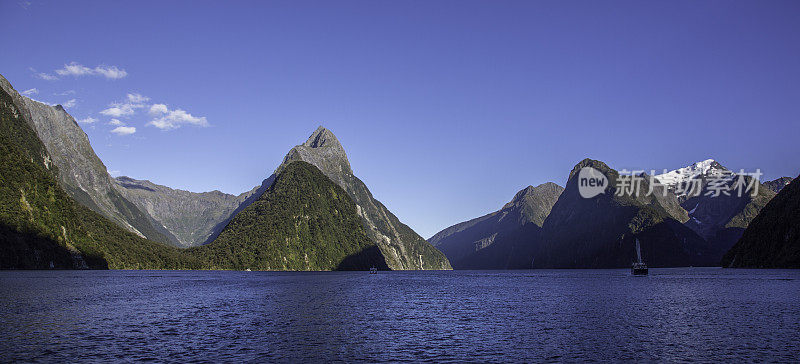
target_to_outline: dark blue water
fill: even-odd
[[[0,361],[14,360],[56,362],[155,359],[159,361],[313,361],[470,361],[474,362],[611,360],[662,361],[702,360],[721,361],[772,361],[797,362],[800,358],[800,271],[770,270],[652,269],[650,277],[630,277],[625,270],[385,272],[373,276],[365,272],[299,273],[175,271],[40,271],[0,272]]]

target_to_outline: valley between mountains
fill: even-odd
[[[601,161],[586,159],[575,165],[563,187],[553,182],[521,190],[499,210],[444,229],[427,240],[406,225],[373,196],[368,187],[355,175],[342,145],[331,131],[320,126],[302,143],[288,151],[282,163],[247,192],[235,196],[217,191],[198,193],[179,190],[127,177],[113,178],[93,150],[86,134],[63,107],[44,104],[21,95],[0,75],[0,146],[3,152],[0,167],[0,269],[225,269],[248,270],[365,270],[371,268],[405,270],[568,268],[618,268],[630,266],[636,241],[640,241],[645,259],[653,267],[695,266],[800,267],[800,198],[797,179],[786,177],[761,184],[757,195],[715,197],[681,195],[679,186],[692,178],[700,181],[705,192],[709,175],[727,169],[715,160],[706,160],[655,177],[667,188],[651,196],[617,196],[613,191],[616,180],[625,177]],[[610,180],[608,192],[588,199],[578,195],[577,172],[587,166],[603,172]]]

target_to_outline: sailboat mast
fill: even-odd
[[[640,244],[640,243],[637,237],[636,242],[637,263],[642,263]]]

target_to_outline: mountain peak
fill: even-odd
[[[327,129],[323,126],[319,126],[312,134],[308,139],[303,145],[312,148],[317,148],[327,146],[332,146],[342,148],[342,147],[335,135],[331,131]]]
[[[319,169],[327,176],[338,183],[343,184],[343,175],[352,175],[353,173],[346,154],[343,147],[334,134],[323,126],[319,126],[304,143],[296,146],[289,151],[283,161],[276,171],[276,175],[284,166],[294,161],[302,161],[307,162],[315,166]]]
[[[714,171],[726,171],[727,169],[714,159],[707,159],[702,161],[696,162],[688,166],[653,176],[660,182],[668,186],[675,186],[694,178],[708,175]]]
[[[598,170],[604,174],[612,170],[608,165],[601,161],[588,158],[585,158],[573,167],[572,171],[571,171],[568,179],[571,179],[575,174],[579,172],[581,168],[587,167],[591,167]]]
[[[525,199],[540,193],[545,193],[559,195],[563,190],[563,188],[555,183],[551,182],[546,182],[546,183],[535,186],[530,185],[516,193],[512,200],[506,206],[512,205]]]

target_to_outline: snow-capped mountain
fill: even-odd
[[[741,195],[733,193],[713,193],[716,187],[724,185],[731,189],[739,176],[712,159],[707,159],[685,167],[654,176],[659,182],[668,187],[671,192],[675,194],[682,207],[688,212],[689,220],[683,224],[702,236],[720,256],[736,242],[749,223],[767,202],[774,196],[774,192],[766,188],[758,189],[755,195],[747,192]]]
[[[697,162],[691,165],[661,174],[656,175],[654,176],[658,181],[672,189],[674,189],[680,185],[693,179],[700,179],[719,172],[729,171],[729,170],[713,159],[708,159],[703,161]]]

